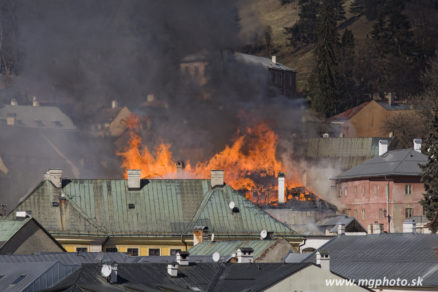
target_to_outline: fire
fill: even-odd
[[[192,178],[209,178],[211,169],[224,169],[224,181],[235,189],[244,191],[248,199],[260,204],[273,203],[277,202],[277,195],[273,194],[277,188],[276,178],[279,172],[284,172],[285,168],[283,163],[277,159],[278,136],[263,122],[255,126],[247,129],[245,133],[238,135],[232,144],[227,146],[220,152],[207,161],[191,165],[189,161],[185,163],[184,176]],[[126,122],[130,130],[130,137],[129,146],[125,151],[117,153],[122,159],[122,166],[125,170],[125,178],[129,169],[140,169],[142,178],[176,178],[180,176],[177,171],[176,162],[173,158],[168,144],[161,144],[151,151],[146,147],[142,146],[140,137],[135,130],[140,124],[138,117],[132,115]],[[289,175],[286,179],[288,190],[302,185],[296,177]],[[259,200],[254,197],[254,193],[264,194],[264,199]],[[307,198],[301,193],[298,199],[304,202]]]

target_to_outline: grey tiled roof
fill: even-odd
[[[438,234],[431,234],[391,233],[393,234],[382,234],[359,236],[338,236],[318,249],[328,252],[330,259],[330,265],[331,271],[349,279],[381,279],[384,277],[391,279],[396,279],[398,278],[411,280],[420,277],[424,277],[424,281],[423,285],[426,287],[438,287],[438,279],[437,275],[438,261],[437,253],[438,247]],[[315,254],[312,254],[304,261],[309,262],[315,262]]]
[[[338,179],[365,178],[368,177],[393,176],[395,175],[400,176],[420,176],[422,172],[418,164],[425,164],[427,161],[427,156],[412,149],[404,149],[402,150],[397,150],[389,151],[381,156],[376,157],[366,161],[359,165],[349,170],[342,173],[335,178]]]

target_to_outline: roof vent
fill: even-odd
[[[179,267],[178,263],[171,263],[167,265],[167,269],[168,275],[170,275],[172,277],[177,277],[178,275],[178,267]]]
[[[379,156],[381,156],[387,152],[388,152],[388,141],[386,140],[379,140]]]
[[[140,189],[141,175],[141,170],[139,169],[130,169],[127,171],[128,177],[128,189]]]
[[[189,264],[189,255],[191,255],[187,252],[178,252],[176,255],[176,260],[179,265],[184,266],[188,266]]]
[[[421,153],[422,139],[415,139],[413,140],[414,150],[416,151],[420,153]]]
[[[211,186],[212,188],[218,186],[223,186],[224,184],[224,170],[211,170]]]
[[[55,187],[60,188],[62,187],[62,180],[63,170],[59,169],[50,169],[45,173],[44,178],[44,179],[50,181]]]
[[[237,250],[237,257],[238,263],[252,263],[253,261],[254,252],[253,248],[249,247],[243,247],[238,249]]]
[[[34,107],[38,107],[39,105],[39,103],[36,96],[33,96],[32,105]]]

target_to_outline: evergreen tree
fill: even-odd
[[[345,0],[337,0],[336,3],[336,20],[339,21],[345,20],[345,11],[344,6]]]
[[[315,50],[316,58],[316,66],[312,74],[311,83],[311,90],[309,94],[312,103],[312,107],[318,112],[326,116],[333,115],[340,112],[342,105],[343,86],[338,64],[339,44],[339,40],[336,22],[336,0],[324,0],[322,4],[318,29],[318,39]]]
[[[320,6],[319,0],[299,0],[298,4],[299,6],[299,19],[297,23],[291,27],[285,27],[285,34],[289,35],[288,39],[292,45],[296,46],[301,43],[306,44],[314,43],[316,41],[316,37],[318,22],[318,17]]]
[[[432,232],[438,231],[438,107],[435,105],[434,113],[434,117],[431,123],[430,132],[423,146],[423,152],[427,154],[428,158],[428,162],[421,167],[423,171],[422,179],[426,193],[424,194],[424,198],[421,202],[427,218],[431,221],[430,228]]]

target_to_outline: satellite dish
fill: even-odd
[[[265,239],[267,236],[268,235],[267,230],[262,230],[260,233],[260,237],[261,239]]]
[[[106,265],[106,264],[102,266],[101,271],[102,276],[106,278],[110,276],[112,271],[112,269],[110,265]]]
[[[220,254],[219,252],[215,252],[214,254],[213,252],[212,258],[214,262],[218,262],[220,259]]]
[[[232,211],[234,209],[235,205],[235,204],[232,200],[229,204],[229,207]]]

